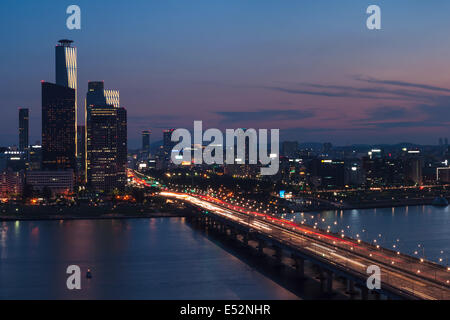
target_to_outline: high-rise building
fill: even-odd
[[[42,168],[48,170],[56,170],[71,169],[76,170],[76,109],[75,105],[76,97],[76,91],[72,88],[46,82],[42,82]]]
[[[86,183],[85,176],[86,176],[85,169],[86,166],[85,161],[86,157],[85,156],[86,147],[85,146],[86,137],[85,130],[85,126],[83,125],[78,125],[77,128],[77,169],[79,181],[80,183],[84,184]]]
[[[119,189],[123,188],[126,184],[127,180],[127,158],[128,154],[127,141],[127,112],[124,107],[117,108],[118,132],[118,154],[117,158],[118,166],[118,183]]]
[[[166,129],[164,130],[163,131],[163,136],[162,157],[162,161],[163,167],[167,167],[170,164],[171,160],[171,156],[172,150],[176,143],[171,141],[172,134],[175,129]]]
[[[78,106],[77,101],[77,49],[72,46],[73,40],[63,39],[58,41],[58,43],[55,48],[55,78],[56,84],[62,86],[71,88],[75,90],[75,99],[74,103],[75,111],[75,140],[77,140],[77,106]],[[75,152],[78,153],[76,142],[75,144]]]
[[[42,157],[42,146],[40,145],[31,145],[29,149],[29,155],[27,171],[35,170],[39,170],[41,169]]]
[[[71,169],[76,172],[77,166],[76,160],[77,154],[77,60],[76,48],[71,46],[73,41],[64,39],[59,41],[55,49],[55,84],[42,81],[42,169],[47,170],[62,170]]]
[[[77,90],[77,53],[76,48],[72,46],[73,40],[62,39],[64,40],[59,40],[58,44],[55,49],[55,64],[56,84],[62,86],[71,88]]]
[[[29,143],[29,109],[25,108],[19,108],[19,150],[21,151],[25,151],[28,149]]]
[[[109,98],[106,97],[103,82],[96,81],[88,83],[88,92],[86,98],[86,169],[88,187],[94,191],[107,193],[117,189],[121,190],[125,186],[126,180],[127,150],[127,132],[126,109],[115,106],[120,104],[118,100],[114,101],[114,104],[108,104]]]
[[[151,131],[147,130],[143,131],[142,132],[142,151],[148,154],[150,153],[150,141]]]
[[[117,108],[120,108],[120,94],[119,90],[115,90],[105,89],[104,92],[104,96],[108,105],[112,105]]]

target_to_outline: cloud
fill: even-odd
[[[278,91],[292,94],[320,96],[334,98],[349,98],[379,100],[393,100],[411,102],[429,102],[438,100],[442,98],[450,99],[450,96],[442,93],[450,92],[450,89],[434,86],[418,83],[413,83],[404,81],[375,79],[371,77],[355,76],[351,79],[361,82],[372,84],[372,86],[359,86],[313,83],[305,83],[287,84],[275,86],[262,86],[263,89]]]
[[[289,120],[299,120],[313,117],[316,114],[311,110],[291,110],[269,109],[264,110],[256,111],[219,111],[215,113],[223,117],[223,121],[230,122],[257,121],[271,121],[276,120],[280,121]]]
[[[395,119],[406,118],[410,113],[410,111],[406,108],[395,106],[382,106],[380,107],[374,108],[367,111],[367,118],[363,119],[355,120],[356,121],[363,121],[361,120],[370,121],[379,121]]]
[[[399,86],[416,88],[435,91],[446,92],[450,92],[450,89],[441,87],[433,86],[425,84],[408,82],[404,81],[392,80],[382,80],[370,77],[359,76],[355,76],[354,79],[359,81],[363,81],[368,83],[388,85]]]

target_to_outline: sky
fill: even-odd
[[[121,105],[128,110],[129,147],[139,147],[141,130],[152,130],[152,141],[161,140],[163,128],[193,128],[193,120],[203,120],[203,128],[255,128],[280,129],[281,140],[297,140],[301,142],[331,142],[336,145],[412,142],[426,144],[438,144],[438,138],[449,136],[450,106],[450,0],[399,0],[393,1],[325,0],[135,0],[131,1],[95,0],[52,0],[1,0],[0,5],[0,63],[2,76],[0,82],[0,145],[18,144],[18,107],[30,107],[30,142],[41,140],[41,80],[54,82],[54,47],[59,39],[72,39],[78,51],[78,83],[79,119],[83,119],[84,100],[89,80],[104,80],[106,88],[120,90]],[[381,30],[368,30],[366,26],[366,7],[375,3],[381,7]],[[81,30],[69,30],[66,26],[66,7],[76,3],[81,9]]]

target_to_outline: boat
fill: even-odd
[[[447,199],[443,197],[437,197],[433,200],[432,205],[434,206],[445,207],[449,205],[447,204],[449,204]]]

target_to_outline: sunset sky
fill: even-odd
[[[151,129],[153,142],[162,138],[162,128],[175,127],[192,128],[194,120],[203,120],[204,128],[280,128],[282,139],[322,142],[329,141],[335,144],[412,142],[436,145],[439,137],[450,137],[450,1],[397,0],[387,1],[342,0],[338,1],[308,0],[158,0],[108,1],[104,0],[74,1],[24,1],[2,0],[0,4],[0,61],[2,73],[0,89],[0,145],[18,144],[18,107],[31,107],[31,143],[40,140],[41,103],[40,80],[54,82],[54,47],[60,38],[72,39],[78,50],[78,90],[79,110],[83,109],[88,80],[105,80],[105,88],[121,90],[121,105],[128,109],[129,147],[139,147],[141,130]],[[366,7],[377,3],[382,9],[382,30],[372,32],[366,28]],[[73,3],[81,7],[81,30],[67,30],[65,9]]]

